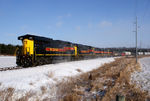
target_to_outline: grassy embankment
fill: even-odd
[[[148,94],[146,91],[142,91],[141,89],[136,87],[136,84],[132,84],[130,81],[131,73],[137,70],[140,70],[140,67],[138,63],[137,65],[134,58],[118,58],[113,62],[108,64],[104,64],[103,66],[99,68],[94,70],[87,73],[83,73],[83,74],[75,78],[71,78],[67,81],[69,82],[60,83],[58,93],[59,97],[57,97],[63,101],[77,101],[84,100],[86,101],[87,99],[93,101],[115,101],[117,95],[125,96],[126,101],[144,101],[148,98]]]

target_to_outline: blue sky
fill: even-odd
[[[134,23],[135,21],[135,10],[138,17],[138,22],[139,26],[138,33],[138,41],[139,39],[138,45],[144,47],[150,47],[150,7],[150,0],[0,0],[0,43],[11,44],[21,44],[21,42],[16,38],[21,35],[28,34],[26,33],[37,35],[48,37],[55,39],[64,40],[73,42],[83,44],[99,47],[135,47],[135,33],[133,32],[135,29]],[[137,6],[134,5],[137,3]]]

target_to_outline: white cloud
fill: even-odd
[[[81,29],[80,26],[77,26],[76,29],[77,30],[79,31]]]
[[[100,23],[100,27],[107,27],[112,26],[112,23],[108,21],[103,21],[101,22]]]
[[[61,22],[57,22],[56,25],[56,27],[61,27],[63,23]]]

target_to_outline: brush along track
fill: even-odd
[[[12,70],[23,69],[23,67],[15,66],[14,67],[10,67],[0,68],[0,71],[5,71]]]
[[[106,64],[101,67],[90,72],[81,74],[79,77],[71,78],[66,82],[63,83],[61,82],[58,87],[59,90],[57,94],[61,96],[57,96],[63,101],[78,101],[82,100],[96,101],[115,101],[116,97],[116,95],[121,95],[125,96],[127,101],[145,101],[141,99],[147,99],[148,95],[148,93],[144,91],[141,91],[140,88],[136,88],[136,84],[131,84],[130,81],[130,76],[133,71],[138,70],[139,66],[139,64],[136,64],[135,59],[129,58],[119,58],[114,61],[114,62],[107,64]]]

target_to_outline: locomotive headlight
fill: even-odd
[[[29,37],[29,39],[32,39],[32,37]]]
[[[20,36],[20,40],[23,40],[22,36],[21,38]]]

